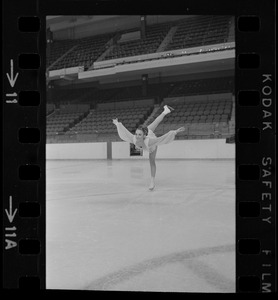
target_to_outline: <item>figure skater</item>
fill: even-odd
[[[134,144],[137,149],[142,149],[149,152],[149,159],[151,171],[151,180],[149,190],[153,190],[155,186],[156,165],[155,161],[158,145],[161,145],[171,143],[175,138],[176,134],[185,130],[186,128],[182,127],[176,130],[171,130],[167,133],[159,137],[154,134],[154,131],[167,114],[174,110],[172,107],[165,105],[164,110],[151,124],[146,127],[140,125],[137,129],[134,135],[127,130],[121,122],[118,122],[118,119],[113,119],[113,123],[116,125],[119,136],[124,141]]]

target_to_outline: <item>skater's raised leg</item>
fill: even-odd
[[[149,126],[148,124],[148,129],[152,130],[154,133],[154,131],[157,127],[167,114],[169,114],[173,109],[166,105],[164,106],[164,110]]]

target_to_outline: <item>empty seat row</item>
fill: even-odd
[[[167,47],[166,50],[198,46],[199,45],[204,45],[214,43],[218,43],[223,42],[227,39],[229,30],[229,24],[230,18],[223,16],[223,18],[219,19],[218,16],[210,16],[206,18],[195,18],[182,20],[170,43]]]
[[[75,40],[76,47],[69,53],[52,66],[50,70],[65,68],[77,66],[87,65],[91,65],[105,50],[105,45],[111,38],[114,34],[105,34],[105,35],[86,38]],[[61,53],[60,57],[61,56],[65,53]]]

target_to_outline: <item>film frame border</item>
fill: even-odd
[[[46,117],[46,77],[42,66],[46,66],[46,25],[45,16],[53,14],[66,14],[76,8],[78,15],[84,14],[88,5],[100,14],[108,8],[99,1],[92,4],[82,0],[81,9],[78,1],[49,1],[48,5],[42,2],[30,0],[28,6],[14,1],[4,1],[5,20],[3,36],[4,96],[3,110],[4,130],[3,148],[4,156],[4,188],[3,215],[4,219],[3,282],[4,288],[24,288],[45,289],[45,243],[45,153],[46,135],[45,131]],[[235,70],[236,126],[236,259],[236,292],[276,292],[276,268],[277,264],[276,241],[275,188],[276,168],[275,153],[276,149],[275,130],[276,123],[275,112],[276,87],[275,42],[275,1],[269,1],[263,5],[257,0],[251,3],[247,1],[231,4],[224,9],[220,7],[216,14],[226,13],[235,16],[236,58]],[[202,13],[189,0],[184,13],[191,14],[213,14],[208,4],[204,4]],[[257,106],[250,99],[250,91],[257,95]],[[63,7],[69,3],[73,5],[70,10]],[[29,93],[31,97],[31,103],[26,102]],[[20,31],[18,26],[25,27],[26,31]],[[17,44],[10,40],[11,35]],[[29,17],[37,19],[32,21]],[[37,54],[33,57],[27,55]]]

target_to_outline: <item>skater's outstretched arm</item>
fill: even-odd
[[[149,147],[156,146],[160,145],[165,144],[171,143],[175,138],[176,134],[180,132],[186,130],[184,129],[186,128],[182,127],[176,130],[172,130],[165,134],[160,137],[154,138],[149,138],[149,142],[148,145]]]
[[[119,123],[117,118],[115,119],[113,119],[113,123],[116,125],[118,133],[120,138],[125,141],[131,143],[133,143],[133,139],[134,135],[127,130],[121,122],[120,121]]]

